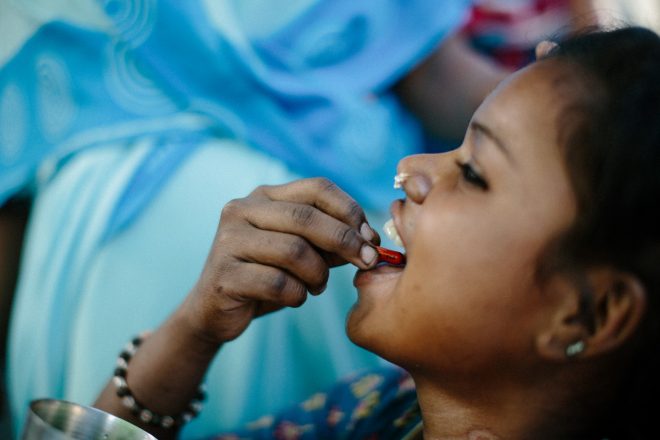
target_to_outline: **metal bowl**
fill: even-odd
[[[122,419],[95,408],[80,405],[66,401],[49,399],[34,400],[31,404],[22,436],[22,440],[157,440],[152,435],[132,424]]]

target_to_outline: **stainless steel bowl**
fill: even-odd
[[[60,400],[49,399],[35,400],[31,404],[22,436],[22,440],[157,440],[152,435],[128,422],[98,409]]]

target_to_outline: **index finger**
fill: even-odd
[[[243,215],[245,220],[254,227],[262,230],[279,232],[301,237],[317,248],[339,257],[346,262],[351,262],[361,268],[367,268],[376,262],[377,253],[373,245],[360,234],[357,229],[329,215],[310,204],[304,204],[287,201],[269,201],[245,205]]]
[[[254,191],[259,192],[274,201],[283,201],[310,205],[359,231],[362,236],[368,241],[374,241],[378,235],[368,224],[365,213],[357,202],[333,182],[324,178],[309,178],[295,181],[284,185],[263,186]]]

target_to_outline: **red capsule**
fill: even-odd
[[[378,246],[375,246],[378,254],[378,263],[384,262],[393,265],[397,265],[397,266],[406,264],[406,257],[403,253]]]

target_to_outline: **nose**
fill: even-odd
[[[433,187],[449,180],[456,173],[457,167],[450,167],[453,151],[448,153],[430,154],[421,154],[409,156],[400,161],[397,168],[397,172],[401,180],[401,185],[408,199],[418,204],[422,204]]]

